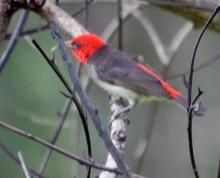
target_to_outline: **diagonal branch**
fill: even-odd
[[[68,34],[72,36],[76,36],[83,33],[87,32],[87,30],[73,18],[63,10],[54,4],[51,0],[47,0],[42,8],[37,11],[37,13],[38,13],[47,19],[48,22],[54,21],[60,28]]]
[[[31,177],[29,173],[29,169],[28,171],[27,165],[24,159],[22,152],[18,151],[18,157],[20,161],[21,165],[22,168],[26,178],[31,178]]]
[[[40,138],[22,130],[12,126],[0,120],[0,127],[1,127],[16,134],[31,140],[53,150],[54,151],[61,154],[62,155],[68,158],[76,161],[84,165],[88,165],[92,167],[97,169],[104,170],[120,174],[120,172],[114,169],[104,167],[104,166],[97,164],[93,161],[81,158],[80,157],[69,152],[61,148],[46,141]]]
[[[28,11],[26,10],[22,10],[19,20],[15,29],[11,37],[7,47],[5,51],[1,56],[0,63],[0,74],[7,63],[9,58],[17,43],[17,39],[23,29],[24,26],[28,17]]]
[[[100,117],[97,110],[90,100],[90,99],[85,92],[82,87],[80,81],[77,76],[75,72],[75,70],[72,64],[71,63],[64,46],[64,41],[60,35],[58,30],[56,26],[52,26],[54,32],[56,36],[55,36],[58,42],[64,62],[66,66],[71,78],[77,92],[82,102],[82,103],[88,112],[96,128],[96,129],[100,136],[103,140],[108,150],[109,151],[119,167],[123,174],[126,178],[130,178],[131,174],[129,170],[122,157],[113,144],[109,135],[106,129],[103,125]]]
[[[194,107],[192,106],[196,103],[195,102],[200,96],[203,93],[199,88],[197,97],[192,102],[192,89],[193,81],[194,69],[194,65],[198,48],[198,47],[203,36],[206,30],[212,21],[219,11],[220,9],[220,5],[219,5],[217,6],[216,6],[215,10],[213,13],[206,22],[201,32],[195,45],[192,57],[190,68],[190,72],[188,81],[189,85],[188,90],[188,109],[187,107],[188,115],[188,134],[189,150],[191,162],[194,174],[196,178],[199,178],[199,174],[197,168],[194,156],[193,142],[192,133],[192,126]]]
[[[68,98],[65,105],[62,113],[60,113],[60,122],[57,127],[53,137],[51,141],[51,144],[55,144],[62,129],[65,121],[70,110],[72,103],[72,99],[70,99]],[[42,175],[43,175],[43,171],[44,172],[48,162],[52,153],[52,149],[49,149],[45,155],[39,169],[39,174]]]
[[[69,159],[77,161],[79,164],[86,165],[90,165],[90,166],[99,170],[102,170],[111,172],[116,173],[121,175],[122,173],[122,172],[116,169],[106,167],[96,163],[97,162],[85,159],[82,158],[61,148],[46,141],[40,138],[22,130],[12,126],[0,120],[0,127],[5,129],[16,134],[21,136],[46,147],[49,148],[58,153]],[[146,178],[146,177],[132,173],[132,178]],[[5,152],[9,152],[8,151],[1,142],[0,145],[1,148],[2,146],[4,150],[6,149],[7,151]],[[18,159],[15,159],[15,156],[12,155],[12,158],[16,160],[16,162],[18,162],[20,163]],[[45,178],[46,177],[40,176],[43,178]],[[38,174],[36,173],[35,173],[36,175]],[[10,152],[9,154],[11,154]]]
[[[10,5],[8,0],[1,0],[0,3],[0,43],[1,43],[5,36],[10,22],[12,16],[15,11],[15,9],[13,9],[11,5]]]
[[[157,6],[173,13],[180,16],[184,17],[184,18],[193,22],[195,27],[202,27],[211,14],[215,9],[219,2],[218,1],[202,0],[137,0],[143,2],[147,2],[149,3]],[[210,29],[216,31],[216,32],[220,32],[220,17],[216,17],[216,18],[209,26]]]
[[[87,144],[88,149],[88,153],[89,157],[92,157],[91,145],[90,136],[87,123],[87,118],[84,113],[79,101],[74,92],[72,92],[72,90],[68,83],[63,76],[63,75],[57,67],[55,63],[49,59],[49,58],[43,50],[38,44],[35,40],[32,40],[32,41],[36,48],[41,54],[53,70],[63,84],[71,95],[72,96],[71,98],[73,102],[74,102],[79,113],[80,117],[81,118],[85,133]],[[90,168],[89,167],[88,173],[90,172]]]
[[[12,153],[12,151],[7,148],[4,144],[0,142],[0,147],[10,158],[16,162],[16,163],[21,164],[21,163],[17,157],[17,156]],[[28,170],[33,174],[42,178],[46,178],[43,176],[42,176],[39,174],[34,170],[27,166]]]

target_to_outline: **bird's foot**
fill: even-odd
[[[122,109],[117,112],[113,113],[113,114],[110,118],[109,125],[108,123],[109,127],[113,124],[111,123],[117,119],[123,119],[126,124],[129,124],[129,120],[126,116],[125,118],[125,114],[126,114],[130,111],[131,107],[129,106],[126,107]]]

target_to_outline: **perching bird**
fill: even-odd
[[[109,92],[120,96],[128,101],[128,106],[123,109],[120,113],[131,109],[135,105],[137,101],[167,99],[175,101],[178,105],[182,106],[186,110],[188,106],[187,99],[177,90],[164,80],[149,67],[138,61],[137,57],[131,55],[114,48],[107,44],[103,39],[96,35],[92,33],[86,33],[81,35],[80,35],[73,38],[68,46],[70,47],[74,56],[83,64],[87,66],[89,76],[101,87]],[[203,106],[199,103],[196,110],[194,110],[194,114],[198,116],[202,116],[205,110]],[[118,115],[119,113],[115,114]]]

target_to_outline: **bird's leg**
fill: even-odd
[[[121,114],[129,112],[136,104],[138,102],[135,100],[130,100],[132,99],[128,100],[128,105],[122,109],[115,112],[113,114],[109,122],[109,124],[110,126],[112,122],[116,119],[118,119]]]

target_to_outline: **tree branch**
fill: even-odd
[[[6,154],[15,162],[16,162],[16,163],[21,165],[21,163],[17,157],[17,156],[12,153],[12,151],[7,148],[4,144],[0,142],[0,147],[5,153]],[[34,170],[27,166],[28,170],[33,174],[41,178],[46,178],[46,177],[39,174]]]
[[[9,4],[8,0],[1,0],[0,3],[0,43],[1,43],[3,39],[4,41],[5,34],[6,36],[7,29],[9,25],[10,21],[11,18],[13,13],[14,13],[15,9],[14,10],[10,4]]]
[[[22,152],[18,151],[18,157],[20,161],[21,165],[22,168],[26,178],[31,178],[31,176],[27,167],[27,165],[24,159]]]
[[[54,151],[61,154],[62,155],[70,159],[75,160],[81,164],[88,165],[89,165],[94,168],[102,170],[110,171],[111,172],[115,172],[120,174],[120,172],[116,170],[111,168],[107,168],[104,166],[96,164],[94,161],[84,159],[67,151],[40,138],[35,136],[30,133],[24,131],[10,125],[0,120],[0,127],[1,127],[10,131],[16,134],[24,137],[42,145],[53,150]]]
[[[122,156],[124,156],[125,151],[126,137],[126,128],[129,122],[127,117],[127,113],[122,113],[117,117],[119,118],[114,118],[115,114],[116,113],[126,107],[126,104],[125,104],[123,99],[119,97],[114,95],[110,95],[110,100],[112,115],[110,118],[110,125],[111,131],[110,133],[111,139],[114,145]],[[118,167],[115,161],[112,157],[110,153],[108,153],[108,154],[105,166],[107,167],[116,168]],[[117,177],[117,174],[116,173],[112,173],[105,171],[103,171],[99,176],[99,178],[113,178]]]
[[[80,81],[77,76],[74,68],[70,61],[70,60],[66,52],[66,50],[64,46],[64,42],[62,38],[59,33],[59,32],[55,25],[53,28],[53,32],[55,33],[61,52],[63,60],[66,66],[71,78],[77,92],[83,104],[90,116],[92,121],[96,128],[96,129],[100,136],[103,140],[108,150],[109,151],[119,167],[123,174],[126,178],[130,178],[131,176],[130,172],[125,162],[113,144],[109,135],[106,129],[103,125],[101,121],[101,119],[97,109],[95,107],[90,100],[90,99],[83,89],[81,84]]]
[[[51,144],[56,144],[58,138],[60,134],[63,127],[65,121],[67,117],[71,107],[72,103],[72,99],[68,98],[66,102],[62,113],[60,113],[60,118],[59,116],[60,121],[56,129],[52,139],[51,140]],[[46,153],[40,166],[39,170],[39,174],[42,175],[43,175],[43,173],[46,167],[52,153],[52,149],[49,149]]]
[[[36,11],[37,12],[41,15],[46,18],[48,22],[54,21],[59,27],[60,28],[71,36],[76,36],[83,33],[87,32],[87,30],[73,18],[63,10],[59,7],[54,4],[51,0],[47,0],[44,5],[43,7]]]
[[[14,30],[9,42],[6,49],[2,55],[1,54],[0,63],[0,73],[1,73],[3,69],[8,62],[10,56],[16,46],[17,42],[17,39],[23,29],[24,26],[28,17],[29,11],[25,10],[22,10],[21,14],[15,29]]]
[[[184,18],[193,22],[195,27],[199,28],[203,26],[203,25],[218,5],[218,1],[202,0],[138,0],[142,2],[147,2],[154,5],[176,14],[177,15],[184,17]],[[209,29],[214,30],[212,31],[220,32],[220,17],[216,17],[216,18],[209,27]]]

